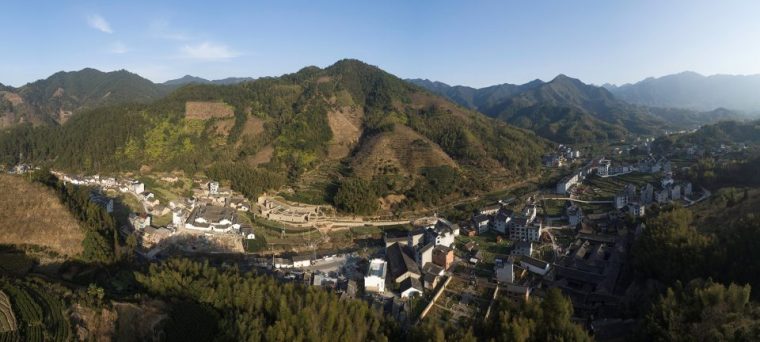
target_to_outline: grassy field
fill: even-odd
[[[542,200],[544,214],[548,216],[560,216],[564,215],[565,201],[563,200]]]
[[[82,251],[81,243],[84,237],[84,233],[78,222],[61,203],[53,192],[41,185],[31,183],[22,178],[6,175],[0,175],[0,201],[0,244],[25,245],[23,244],[43,246],[61,255],[74,256]]]

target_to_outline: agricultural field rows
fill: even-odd
[[[6,279],[0,279],[0,287],[7,295],[17,321],[18,330],[12,334],[0,334],[0,341],[12,341],[20,339],[30,341],[67,341],[73,339],[71,325],[65,314],[64,304],[47,291],[34,284],[17,280],[13,281]],[[0,312],[3,307],[0,301]]]

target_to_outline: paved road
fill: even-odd
[[[575,199],[568,197],[544,197],[540,199],[543,200],[566,200],[574,202],[584,203],[591,204],[612,204],[613,202],[612,200],[604,201],[591,201]]]
[[[314,262],[311,266],[302,268],[303,270],[314,271],[326,272],[335,271],[339,270],[342,266],[346,264],[348,258],[344,257],[336,257],[331,260],[318,260]]]

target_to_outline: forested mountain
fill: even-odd
[[[100,108],[77,115],[60,127],[17,127],[0,134],[0,158],[10,164],[25,161],[78,171],[95,172],[144,169],[165,170],[181,169],[191,173],[206,171],[231,181],[252,196],[265,189],[286,184],[317,192],[319,199],[331,200],[328,188],[340,187],[340,194],[349,196],[360,189],[369,212],[376,208],[375,198],[401,193],[429,204],[450,194],[466,194],[497,182],[506,182],[531,173],[539,167],[541,155],[548,143],[529,132],[509,126],[435,96],[377,68],[355,60],[343,60],[327,68],[307,67],[296,73],[232,85],[188,85],[149,105],[137,104]],[[450,177],[446,187],[436,187],[432,175]],[[320,178],[329,185],[313,185],[314,173],[324,171]]]
[[[103,72],[89,68],[73,72],[59,72],[45,79],[33,82],[16,89],[0,89],[0,128],[20,123],[45,124],[64,123],[75,114],[90,109],[105,106],[129,103],[149,103],[165,95],[169,91],[146,79],[124,70],[109,72]]]
[[[673,146],[683,147],[696,146],[716,148],[723,144],[755,144],[760,143],[760,121],[748,121],[744,122],[730,121],[724,121],[714,124],[706,125],[691,133],[665,136],[659,138],[655,141],[655,145],[663,149],[668,149]]]
[[[417,81],[413,82],[490,116],[501,119],[520,127],[528,128],[549,139],[560,142],[578,142],[621,138],[630,132],[640,134],[652,134],[667,124],[663,120],[652,115],[641,109],[618,100],[605,89],[585,84],[578,80],[560,74],[550,82],[536,80],[523,85],[504,84],[480,89],[461,87],[444,87],[441,83],[436,87],[430,87],[430,83]]]
[[[181,86],[189,84],[208,84],[227,85],[236,84],[248,81],[254,80],[253,78],[247,77],[232,77],[216,80],[209,80],[204,78],[188,75],[186,75],[181,78],[176,79],[167,81],[161,84],[171,88],[175,88]]]
[[[649,106],[685,108],[703,111],[715,109],[721,107],[755,113],[760,112],[760,75],[720,75],[704,76],[694,72],[684,72],[657,78],[649,78],[633,84],[626,84],[621,86],[607,85],[604,86],[619,98],[630,103]]]
[[[408,80],[414,83],[469,108],[477,110],[487,115],[504,120],[514,125],[532,130],[544,137],[559,142],[568,143],[600,140],[619,139],[629,134],[655,134],[667,129],[683,129],[697,127],[702,124],[716,121],[720,119],[734,119],[741,116],[733,112],[723,109],[702,113],[684,109],[654,108],[632,105],[618,99],[604,88],[585,84],[579,80],[564,75],[560,75],[549,82],[537,80],[521,85],[504,84],[478,89],[460,86],[449,86],[443,83],[424,80]]]

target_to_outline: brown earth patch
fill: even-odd
[[[24,103],[23,98],[19,95],[15,93],[3,91],[1,93],[0,91],[0,95],[2,95],[4,99],[10,102],[13,106],[17,106]]]
[[[226,118],[234,116],[234,108],[231,106],[223,102],[201,101],[186,101],[185,117],[189,119],[198,119],[203,120],[211,118]]]
[[[392,194],[384,197],[380,199],[381,208],[383,211],[387,211],[391,210],[393,205],[396,204],[400,203],[407,198],[402,194]]]
[[[328,147],[328,158],[334,160],[341,159],[349,155],[349,154],[358,141],[362,133],[361,127],[361,123],[363,116],[363,110],[358,110],[353,107],[349,106],[327,112],[328,122],[333,134],[333,137]]]
[[[218,120],[212,124],[211,130],[216,134],[220,135],[225,137],[229,135],[230,130],[234,127],[235,123],[235,118],[230,118],[228,119],[224,119]]]
[[[127,303],[114,303],[113,306],[118,316],[115,326],[115,341],[159,341],[162,333],[161,326],[162,322],[168,318],[167,309],[164,302],[157,300],[151,300],[139,304]]]
[[[84,234],[77,221],[69,212],[52,191],[41,185],[31,183],[22,178],[8,175],[0,175],[0,239],[0,243],[18,245],[35,245],[45,247],[66,256],[73,256],[81,253]]]
[[[106,308],[96,310],[75,303],[72,308],[71,319],[74,324],[75,333],[80,341],[109,341],[113,340],[113,336],[115,329],[115,323],[117,318],[117,314],[114,310],[110,310]]]
[[[375,173],[391,172],[409,175],[415,175],[420,168],[447,165],[458,169],[457,163],[436,144],[410,128],[402,125],[396,125],[393,131],[377,134],[364,143],[351,164],[358,175],[365,178],[371,178]]]
[[[254,155],[246,158],[246,163],[252,167],[256,167],[262,164],[265,164],[271,161],[274,151],[273,145],[270,144],[265,146]]]

